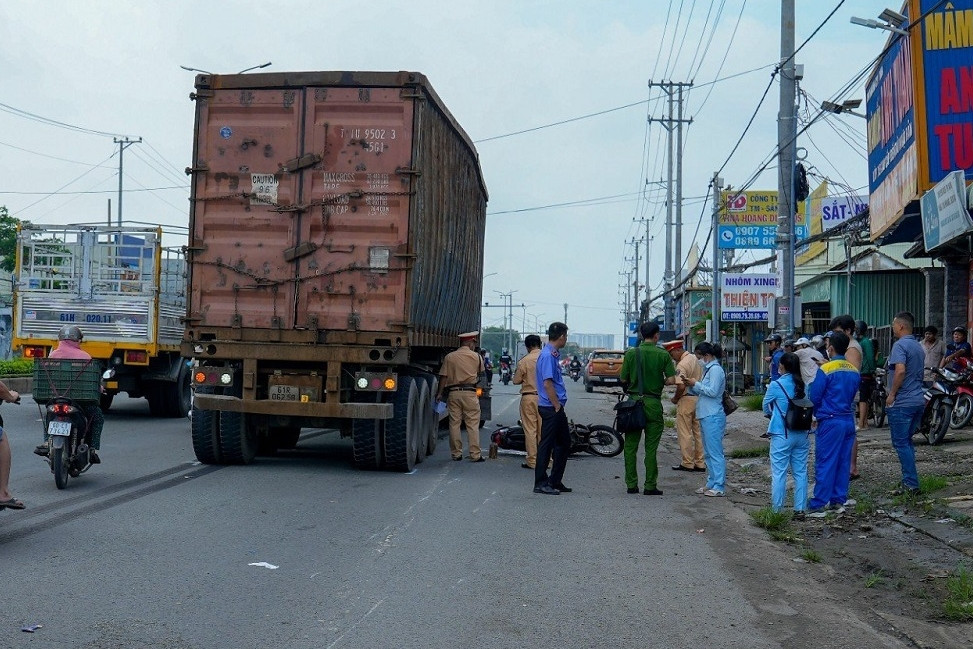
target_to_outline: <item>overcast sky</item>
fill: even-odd
[[[188,181],[182,172],[191,158],[194,74],[179,65],[228,74],[272,60],[271,70],[413,70],[423,72],[477,145],[489,193],[483,300],[500,303],[498,292],[514,292],[515,326],[562,319],[565,301],[572,332],[621,333],[620,277],[635,249],[625,242],[645,235],[646,227],[635,219],[650,219],[650,287],[660,286],[664,267],[665,224],[664,186],[655,183],[665,177],[664,128],[646,118],[663,116],[662,91],[647,87],[648,79],[693,82],[684,114],[693,120],[684,137],[684,251],[707,238],[710,206],[701,203],[711,176],[726,160],[767,88],[780,48],[780,5],[775,0],[512,1],[332,0],[256,2],[36,0],[0,3],[0,201],[14,216],[37,223],[105,222],[109,197],[116,204],[118,150],[111,137],[59,127],[15,114],[18,110],[88,130],[144,138],[124,152],[125,189],[124,204],[124,222],[158,223],[176,234],[168,242],[182,245],[188,220]],[[901,8],[881,0],[847,0],[795,58],[806,67],[802,88],[808,93],[812,111],[822,100],[863,98],[863,82],[837,95],[881,51],[888,33],[848,24],[850,16],[876,17],[884,7]],[[864,120],[845,115],[817,122],[799,142],[814,172],[867,193]],[[775,150],[779,89],[775,81],[742,144],[721,173],[725,182],[740,187]],[[796,41],[799,46],[840,2],[833,0],[797,0]],[[509,137],[491,138],[630,105],[634,106]],[[776,173],[771,166],[751,188],[776,190]],[[501,309],[484,309],[483,325],[502,324]],[[754,251],[743,258],[761,258],[767,251]]]

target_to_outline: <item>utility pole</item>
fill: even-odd
[[[136,141],[127,137],[123,138],[113,138],[114,143],[119,144],[118,201],[118,226],[122,227],[122,208],[123,186],[123,154],[125,149],[132,144],[141,143],[143,138],[139,137]]]
[[[568,303],[564,303],[563,305],[564,311],[564,324],[567,325],[568,317]]]
[[[712,238],[713,242],[712,259],[713,266],[712,277],[712,291],[711,300],[712,305],[711,328],[709,334],[709,341],[719,341],[719,323],[721,315],[721,281],[719,253],[719,242],[717,234],[719,230],[719,215],[722,204],[722,178],[715,172],[712,179],[714,197],[713,204],[712,229],[713,234]]]
[[[639,286],[639,261],[641,240],[638,240],[633,237],[631,243],[633,244],[635,253],[633,269],[634,279],[632,282],[632,305],[633,313],[638,313]]]
[[[692,82],[653,82],[649,80],[648,87],[659,87],[667,94],[668,118],[649,118],[648,122],[660,122],[667,130],[667,163],[668,179],[666,193],[666,255],[664,281],[664,329],[674,328],[674,308],[673,237],[673,185],[674,181],[673,168],[673,130],[684,121],[691,122],[682,118],[682,106],[683,102],[682,87],[692,87]],[[682,152],[680,127],[678,145],[680,188],[677,193],[680,204],[676,234],[677,256],[681,257],[681,159]],[[678,117],[674,116],[674,94],[678,94]]]
[[[795,34],[795,0],[781,0],[781,39],[780,54],[781,58],[778,127],[778,225],[776,242],[781,260],[782,299],[777,302],[778,316],[786,307],[786,317],[774,319],[787,335],[793,334],[794,328],[794,217],[796,208],[795,201],[794,175],[796,152],[797,119],[796,110],[796,68],[794,60]]]

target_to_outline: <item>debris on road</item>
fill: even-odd
[[[22,627],[22,632],[33,633],[37,630],[43,628],[43,625],[39,624],[33,624],[31,625],[27,625]]]
[[[273,570],[277,570],[279,566],[271,564],[270,563],[261,561],[261,562],[248,563],[249,566],[262,567]]]

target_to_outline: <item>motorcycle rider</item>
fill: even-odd
[[[75,325],[63,325],[59,331],[58,336],[58,345],[50,354],[48,358],[70,360],[91,360],[91,356],[80,347],[83,337],[81,329]],[[90,460],[91,464],[100,464],[101,460],[97,452],[100,448],[101,435],[104,424],[104,415],[98,404],[82,405],[82,409],[90,423],[89,430],[91,445]],[[34,453],[46,457],[49,453],[49,442],[45,430],[43,443],[35,448]]]
[[[580,372],[581,368],[581,363],[577,355],[574,355],[571,360],[569,366],[569,371],[576,371]]]
[[[509,352],[506,348],[503,348],[501,354],[499,358],[499,363],[502,375],[505,369],[509,375],[512,371],[513,360]]]
[[[944,367],[953,371],[962,371],[973,355],[973,351],[969,342],[967,342],[967,332],[965,328],[961,326],[957,326],[952,331],[952,342],[946,345],[945,355],[940,363],[940,367]]]

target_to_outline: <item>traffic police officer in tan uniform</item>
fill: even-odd
[[[518,361],[513,378],[514,385],[521,385],[520,418],[525,436],[525,443],[527,455],[526,462],[521,465],[525,468],[534,469],[536,465],[537,452],[541,434],[541,424],[538,406],[538,389],[536,377],[536,363],[540,354],[541,342],[539,335],[531,334],[523,340],[528,353]]]
[[[676,364],[676,392],[670,401],[677,405],[675,425],[681,453],[681,464],[672,466],[672,470],[693,471],[704,471],[705,467],[700,424],[695,414],[697,397],[686,393],[686,386],[681,379],[690,378],[697,382],[701,381],[703,376],[702,367],[694,355],[686,352],[681,339],[677,339],[662,344]]]
[[[457,462],[463,458],[463,446],[461,434],[461,425],[465,420],[467,432],[469,449],[469,458],[474,462],[483,462],[479,440],[480,410],[476,386],[480,376],[485,371],[482,357],[475,351],[479,331],[460,334],[460,348],[446,355],[441,368],[437,400],[442,401],[445,392],[449,416],[450,448],[452,459]]]

